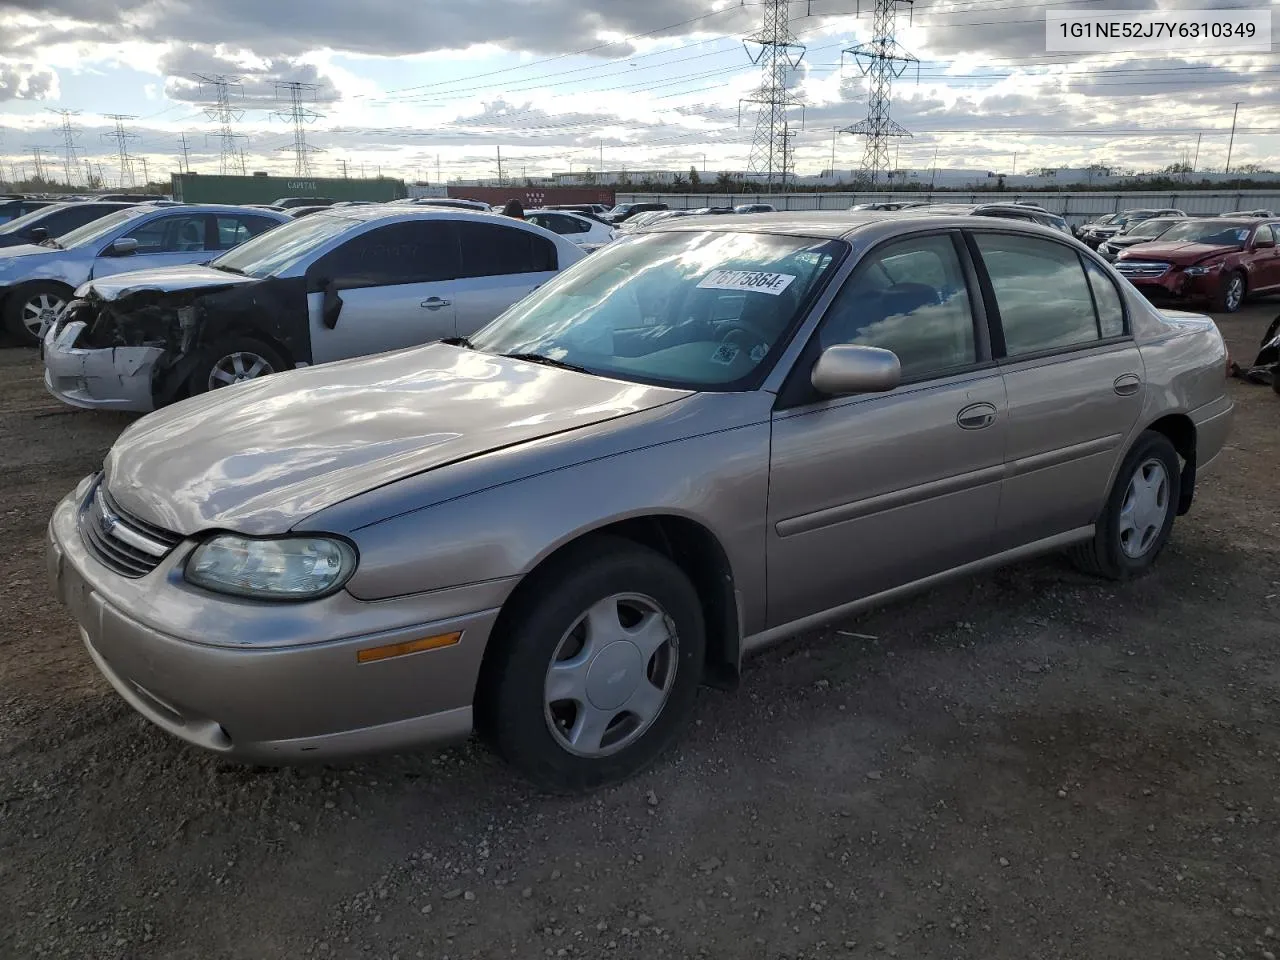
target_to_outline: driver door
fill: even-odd
[[[768,625],[778,626],[978,560],[991,552],[999,503],[1008,417],[1004,383],[990,356],[980,298],[957,234],[941,233],[894,241],[868,254],[833,301],[780,396],[773,416],[766,540]],[[892,349],[902,363],[903,383],[888,393],[828,398],[815,393],[808,376],[822,349],[840,343]]]
[[[320,258],[306,271],[309,321],[313,362],[319,363],[399,349],[453,337],[457,332],[457,316],[454,302],[458,295],[458,247],[451,220],[409,220],[377,227],[351,238]],[[330,286],[341,303],[335,318],[326,308],[326,291]]]
[[[138,246],[133,253],[122,255],[111,255],[109,246],[94,260],[93,277],[100,277],[164,266],[202,263],[212,258],[219,249],[215,230],[211,228],[208,214],[179,213],[153,217],[116,238],[137,240]]]

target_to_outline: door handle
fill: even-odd
[[[421,302],[420,306],[429,310],[437,310],[451,305],[451,301],[437,297],[431,297]]]
[[[976,430],[990,426],[995,422],[997,415],[996,407],[991,403],[981,402],[963,408],[957,415],[956,419],[959,426],[967,430]]]
[[[1138,392],[1142,383],[1141,378],[1135,374],[1125,374],[1115,380],[1113,386],[1115,393],[1121,396],[1132,396]]]

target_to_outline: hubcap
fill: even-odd
[[[659,716],[670,693],[677,669],[678,638],[673,624],[655,600],[638,594],[615,594],[592,605],[563,636],[554,653],[544,681],[544,711],[549,730],[563,749],[583,757],[601,757],[617,752],[639,738]]]
[[[1164,526],[1170,505],[1169,496],[1169,479],[1164,463],[1153,458],[1143,463],[1133,475],[1121,507],[1119,530],[1121,546],[1125,554],[1132,559],[1139,559],[1151,549]]]
[[[208,389],[211,390],[263,376],[274,372],[272,366],[265,358],[250,352],[235,352],[224,357],[215,363],[208,378]]]
[[[1237,275],[1230,279],[1227,295],[1227,306],[1233,310],[1240,305],[1243,294],[1243,280]]]
[[[22,321],[27,330],[36,338],[42,338],[48,327],[58,319],[68,303],[58,296],[45,293],[32,298],[24,304],[22,312]]]

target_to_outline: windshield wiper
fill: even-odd
[[[593,372],[583,367],[568,363],[558,359],[531,352],[518,352],[499,355],[511,359],[550,366],[579,373],[591,374]]]
[[[53,238],[46,238],[45,240],[39,241],[39,245],[50,247],[56,249],[65,249]]]
[[[243,269],[222,265],[210,264],[216,269],[221,271],[243,276],[248,276]]]
[[[462,347],[468,349],[475,349],[469,339],[465,337],[454,337],[441,340],[440,342],[445,345]]]

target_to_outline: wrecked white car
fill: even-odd
[[[90,281],[76,291],[76,298],[46,331],[42,342],[46,386],[53,395],[73,406],[146,412],[189,396],[279,371],[469,335],[584,254],[569,240],[521,220],[467,211],[383,206],[338,208],[285,224],[202,266],[146,270]]]

